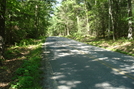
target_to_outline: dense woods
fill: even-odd
[[[133,32],[134,34],[133,27],[133,1],[131,0],[64,0],[62,1],[60,6],[56,6],[56,8],[51,7],[54,5],[55,0],[0,0],[0,59],[2,59],[4,53],[5,45],[9,45],[21,42],[22,40],[32,38],[36,38],[40,36],[49,35],[47,36],[56,35],[61,35],[66,36],[66,35],[75,37],[88,36],[93,36],[98,37],[109,38],[115,40],[122,37],[130,39],[133,39]]]
[[[49,0],[0,0],[0,59],[4,58],[3,57],[4,51],[4,49],[6,45],[10,45],[21,42],[22,40],[34,38],[38,38],[40,36],[44,36],[46,34],[47,28],[49,25],[48,19],[50,16],[51,11],[52,13],[52,3],[56,2],[55,1]],[[1,65],[1,60],[0,63]]]
[[[133,32],[134,34],[133,27],[133,1],[131,0],[62,0],[61,5],[52,7],[56,1],[54,0],[0,0],[0,59],[4,58],[3,57],[5,45],[9,45],[13,44],[18,43],[25,39],[36,38],[40,36],[49,35],[47,36],[56,35],[61,35],[66,36],[66,35],[74,37],[89,36],[108,38],[115,40],[122,37],[130,39],[133,39]]]
[[[52,26],[50,27],[48,32],[50,36],[51,35],[70,35],[75,37],[76,36],[87,36],[87,35],[99,37],[108,38],[115,40],[122,37],[130,39],[134,38],[133,37],[133,33],[134,31],[132,30],[133,28],[133,1],[131,0],[63,0],[60,7],[59,5],[55,10],[55,12],[50,22]]]
[[[121,52],[126,54],[130,54],[134,56],[134,51],[133,47],[134,43],[134,29],[133,31],[134,23],[133,25],[134,19],[134,0],[62,0],[59,6],[55,3],[60,0],[0,0],[0,74],[3,76],[0,76],[1,81],[0,82],[0,89],[2,85],[3,87],[2,89],[8,89],[5,87],[12,87],[11,89],[22,89],[33,89],[34,85],[38,84],[38,82],[41,78],[40,77],[40,73],[38,70],[40,66],[41,57],[40,55],[42,51],[42,44],[47,36],[64,36],[76,39],[79,38],[83,40],[77,40],[89,43],[93,41],[92,45],[98,46],[96,45],[117,49],[117,52]],[[13,79],[15,83],[9,84],[12,80],[11,78],[16,69],[18,73],[16,79]],[[94,38],[103,38],[98,40],[93,42]],[[30,47],[25,44],[30,41],[34,43],[28,44]],[[117,42],[118,38],[122,40],[119,42]],[[18,45],[22,43],[24,45]],[[31,44],[34,45],[31,48]],[[42,89],[41,87],[36,89]],[[24,64],[22,67],[21,63]],[[113,43],[115,45],[110,45]],[[8,85],[3,85],[4,83]],[[31,81],[31,84],[28,82]],[[17,48],[15,48],[16,46],[17,44]],[[37,82],[35,78],[37,78]],[[39,38],[41,39],[36,39]]]

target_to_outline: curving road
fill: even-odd
[[[133,57],[119,53],[110,51],[97,47],[89,45],[73,40],[62,37],[49,37],[46,39],[45,46],[45,52],[47,58],[45,60],[47,59],[47,63],[49,66],[47,72],[49,72],[47,77],[49,77],[47,81],[44,80],[44,89],[134,89],[134,57]],[[46,87],[46,82],[47,82],[47,86]]]

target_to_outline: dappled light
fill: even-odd
[[[26,60],[28,65],[31,62],[27,62],[30,60],[35,60],[37,64],[38,62],[38,61],[34,59],[38,59],[38,58],[40,55],[41,50],[38,50],[42,43],[40,42],[42,41],[36,40],[41,43],[34,45],[36,44],[32,44],[19,46],[18,45],[14,46],[11,47],[6,49],[5,54],[5,60],[3,62],[3,66],[0,66],[0,89],[9,89],[9,86],[10,88],[13,83],[15,87],[16,86],[15,83],[22,85],[26,86],[23,84],[21,83],[23,82],[19,83],[16,82],[19,82],[24,80],[22,79],[27,79],[23,77],[27,77],[28,76],[24,76],[21,74],[25,71],[22,70],[26,70],[28,74],[29,70],[23,67],[32,68],[32,69],[37,68],[35,66],[37,65],[33,65],[32,61],[30,66],[24,66],[22,65],[26,63]],[[34,66],[33,68],[31,66],[31,65]],[[35,70],[33,71],[37,71],[39,70]],[[16,78],[20,77],[19,78],[19,79]],[[34,76],[36,77],[35,74]],[[20,71],[19,69],[20,67]],[[23,78],[21,78],[22,76]],[[31,73],[31,70],[30,71]]]
[[[134,68],[132,64],[133,64],[131,60],[134,60],[134,58],[130,56],[122,54],[115,52],[110,51],[97,47],[78,42],[73,40],[61,37],[48,37],[46,43],[45,42],[46,51],[51,51],[45,56],[47,56],[47,60],[50,62],[50,66],[52,70],[52,74],[48,76],[51,80],[56,82],[55,87],[57,87],[60,89],[107,89],[132,89],[134,76]],[[128,60],[127,61],[127,62],[124,61]]]
[[[104,83],[99,83],[95,85],[96,87],[104,89],[130,89],[132,88],[128,88],[124,86],[113,87],[110,83],[106,82],[102,82]]]
[[[5,88],[9,86],[9,82],[2,82],[1,84],[0,82],[0,87],[3,88]]]
[[[43,89],[95,89],[118,88],[127,89],[131,88],[134,84],[133,79],[134,81],[134,57],[130,57],[134,55],[134,33],[133,29],[134,25],[134,15],[133,17],[134,11],[134,0],[0,0],[0,89],[8,89],[9,87],[12,89],[42,89],[41,85],[37,82],[43,79]],[[110,50],[103,49],[98,47],[103,47]],[[43,73],[40,73],[39,69],[41,69]],[[44,41],[48,38],[45,44]],[[95,46],[93,46],[86,44],[91,44]],[[42,65],[40,67],[40,60]],[[43,75],[43,77],[39,75]]]

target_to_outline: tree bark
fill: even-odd
[[[132,26],[132,5],[131,0],[128,0],[128,19],[129,17],[128,24],[128,39],[133,39],[133,35]]]
[[[4,46],[5,40],[4,42],[5,38],[5,16],[6,4],[6,0],[0,0],[0,61],[0,65],[2,65],[2,60],[1,59],[3,59],[4,51]]]
[[[111,0],[109,0],[109,19],[110,17],[109,22],[109,29],[111,29],[112,30],[113,40],[115,40],[115,28],[114,23],[113,10],[113,1]],[[110,24],[110,22],[111,22],[111,23]]]
[[[81,33],[80,25],[79,16],[76,16],[77,20],[77,27],[78,31],[77,31],[80,35]]]
[[[86,1],[86,0],[85,1],[85,8],[86,18],[87,26],[86,24],[87,34],[89,31],[89,24],[88,11]]]

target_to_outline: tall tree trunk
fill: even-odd
[[[109,0],[109,13],[110,21],[109,24],[110,22],[112,23],[108,26],[112,26],[108,28],[112,30],[113,40],[115,40],[115,27],[114,22],[113,9],[113,1],[111,0]]]
[[[128,39],[133,39],[133,35],[132,26],[132,5],[131,0],[128,0],[128,19],[129,17],[128,24]]]
[[[37,37],[38,35],[38,18],[37,20],[38,16],[37,18],[38,10],[38,5],[35,5],[35,18],[34,27],[36,35],[34,36]]]
[[[69,28],[69,23],[67,21],[66,30],[66,35],[70,35]]]
[[[86,16],[86,20],[87,26],[86,24],[87,34],[89,31],[89,22],[88,11],[87,7],[86,0],[85,1],[85,10]]]
[[[76,16],[77,20],[77,29],[78,29],[77,33],[81,34],[80,24],[79,17],[80,16]]]
[[[111,14],[110,16],[111,12],[111,7],[110,0],[108,0],[109,5],[108,3],[109,9],[108,8],[109,12],[108,16],[109,14],[108,18],[109,16],[108,25],[108,32],[107,30],[108,34],[108,38],[110,38],[111,25]]]
[[[6,0],[0,0],[0,65],[2,65],[2,60],[1,59],[3,58],[4,50],[4,46],[5,40],[4,42],[5,38],[5,14],[6,4]]]

